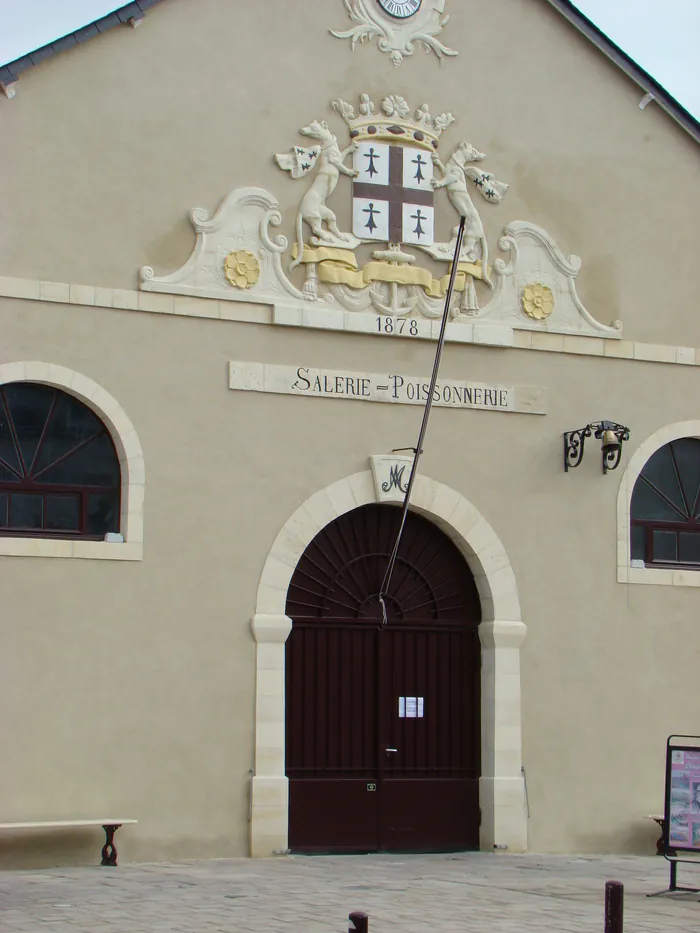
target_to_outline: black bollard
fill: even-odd
[[[366,913],[359,911],[349,913],[349,933],[368,933],[368,916]]]
[[[622,883],[615,881],[607,881],[605,888],[605,933],[623,933],[623,913],[624,887]]]

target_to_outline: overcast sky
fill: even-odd
[[[700,119],[700,0],[574,0],[578,8],[618,45],[661,84],[698,119]]]
[[[577,5],[593,22],[658,81],[696,117],[700,118],[700,0],[578,0]],[[0,0],[0,64],[6,63],[85,25],[126,4],[110,0]],[[450,0],[454,2],[477,4],[475,0]],[[262,7],[266,0],[252,0]],[[244,2],[244,0],[220,0],[220,2]]]

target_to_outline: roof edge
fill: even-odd
[[[658,103],[660,107],[696,141],[700,143],[700,122],[658,82],[604,33],[569,0],[545,0],[559,12],[580,32],[640,87]]]
[[[0,65],[0,90],[10,99],[15,97],[16,90],[14,86],[23,72],[36,65],[66,50],[122,25],[138,26],[144,18],[147,10],[162,0],[133,0],[102,17],[85,25],[79,29],[58,38],[52,42],[27,53],[12,61]]]
[[[696,141],[700,143],[700,122],[657,81],[614,42],[569,0],[545,0],[553,7],[630,78]],[[136,0],[116,10],[112,13],[27,54],[18,59],[0,66],[0,89],[9,99],[15,96],[15,85],[21,72],[77,44],[82,43],[121,24],[139,25],[147,10],[162,0]]]

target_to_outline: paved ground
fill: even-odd
[[[370,915],[370,933],[429,930],[433,933],[604,933],[603,896],[605,880],[621,880],[625,886],[625,933],[689,933],[700,930],[700,894],[648,899],[645,894],[667,887],[669,866],[662,858],[575,858],[473,854],[424,856],[288,857],[271,860],[219,860],[101,868],[93,867],[0,873],[0,932],[5,933],[193,933],[220,931],[254,933],[344,933],[349,911],[362,909]],[[679,883],[700,885],[700,868],[679,866]]]

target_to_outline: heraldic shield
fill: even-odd
[[[434,167],[431,154],[421,147],[369,140],[359,142],[353,156],[353,165],[357,175],[353,182],[353,234],[359,239],[430,246],[434,244],[434,191],[431,185]]]
[[[473,314],[479,311],[474,279],[494,287],[489,275],[488,246],[481,219],[469,195],[468,181],[488,203],[500,203],[509,187],[476,165],[486,156],[465,140],[459,143],[443,165],[438,150],[442,134],[456,121],[451,112],[432,115],[426,103],[413,110],[400,95],[387,95],[377,107],[368,94],[360,94],[359,108],[340,98],[331,103],[349,128],[350,144],[343,149],[328,122],[315,120],[300,129],[300,134],[316,142],[309,148],[296,145],[291,152],[274,155],[279,167],[295,178],[313,176],[297,211],[296,234],[289,271],[303,264],[307,271],[301,294],[308,300],[320,300],[319,286],[327,287],[323,299],[356,311],[373,308],[381,314],[406,315],[416,310],[427,317],[439,316],[450,275],[433,276],[432,271],[420,265],[409,246],[429,254],[435,261],[451,263],[455,254],[458,227],[453,228],[451,241],[435,241],[435,202],[444,188],[449,202],[466,221],[455,286],[460,313]],[[352,178],[352,232],[341,230],[329,201],[343,175]],[[362,267],[355,252],[361,243],[381,243]],[[305,226],[312,230],[308,242],[304,240]]]
[[[151,267],[141,269],[141,290],[261,303],[272,307],[274,323],[372,333],[434,337],[431,321],[443,317],[460,227],[451,225],[445,214],[435,228],[433,211],[450,209],[455,223],[465,218],[464,233],[453,284],[452,321],[479,317],[480,330],[464,328],[458,340],[509,346],[517,329],[620,339],[622,324],[605,325],[591,317],[576,294],[575,280],[580,268],[580,258],[564,256],[544,229],[525,221],[511,221],[497,245],[511,257],[489,262],[489,245],[475,195],[492,207],[500,205],[510,188],[482,166],[487,155],[466,140],[454,141],[447,155],[442,138],[456,121],[451,112],[431,113],[428,103],[412,106],[399,94],[389,94],[376,103],[367,92],[355,104],[338,97],[330,105],[347,127],[349,139],[339,140],[336,116],[331,121],[313,119],[298,130],[303,140],[273,157],[289,178],[304,181],[293,225],[294,243],[275,230],[283,221],[279,200],[263,188],[249,187],[232,190],[213,218],[199,207],[190,214],[198,238],[188,263],[169,276],[157,277]],[[346,179],[353,182],[352,232],[346,214],[336,217]],[[495,296],[481,309],[477,289],[495,288]],[[532,289],[544,297],[530,302]],[[440,241],[443,226],[452,233]]]

